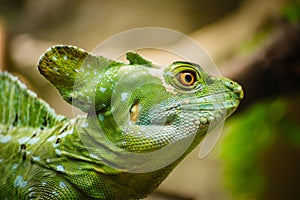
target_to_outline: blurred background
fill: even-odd
[[[241,83],[245,91],[245,98],[235,115],[228,119],[221,137],[212,152],[204,159],[198,160],[199,148],[195,149],[170,175],[154,193],[146,199],[151,200],[183,199],[206,200],[249,200],[253,199],[274,200],[293,200],[300,199],[300,45],[300,5],[299,1],[287,0],[169,0],[150,0],[146,1],[134,0],[121,1],[95,0],[0,0],[0,70],[6,70],[18,76],[41,98],[45,100],[60,114],[72,116],[71,106],[64,102],[58,93],[39,73],[36,66],[39,58],[50,46],[58,44],[75,45],[89,51],[96,47],[100,42],[117,33],[134,28],[152,26],[172,29],[188,35],[201,44],[219,67],[222,74]],[[156,55],[158,61],[165,58]]]

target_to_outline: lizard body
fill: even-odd
[[[66,101],[86,112],[88,115],[70,119],[57,115],[46,103],[40,100],[13,76],[6,73],[0,73],[0,93],[1,97],[0,108],[0,169],[2,177],[0,177],[1,199],[139,199],[147,196],[165,179],[172,170],[190,151],[196,147],[206,134],[209,128],[216,126],[234,112],[243,96],[242,87],[229,79],[213,77],[208,74],[198,65],[186,62],[174,62],[169,66],[161,68],[133,52],[126,53],[129,64],[118,62],[99,56],[89,54],[83,50],[70,46],[56,46],[49,49],[41,58],[38,66],[40,73],[48,79],[58,90]],[[164,149],[163,154],[155,154]]]

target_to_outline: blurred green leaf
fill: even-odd
[[[288,100],[274,100],[271,101],[259,103],[251,107],[248,111],[229,120],[227,124],[228,132],[222,144],[222,152],[221,157],[224,162],[224,169],[225,183],[232,193],[233,199],[247,200],[250,199],[261,199],[262,192],[266,183],[261,160],[265,151],[270,148],[278,135],[279,134],[287,138],[296,145],[300,146],[300,127],[287,119],[286,115],[288,104]]]
[[[294,22],[298,22],[300,18],[300,3],[299,1],[295,1],[285,6],[283,10],[283,16],[289,21]]]

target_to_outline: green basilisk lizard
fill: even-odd
[[[71,46],[53,46],[41,58],[38,65],[39,72],[54,85],[67,102],[79,108],[88,114],[71,119],[58,115],[43,101],[37,98],[35,94],[27,89],[17,78],[5,72],[0,73],[0,184],[0,199],[138,199],[146,197],[163,181],[177,164],[193,149],[199,144],[210,128],[214,128],[235,111],[243,95],[241,86],[227,78],[210,76],[199,65],[187,62],[175,62],[168,66],[162,68],[131,51],[126,54],[129,64],[119,62],[100,56],[90,54],[81,49]]]

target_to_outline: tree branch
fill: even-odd
[[[256,101],[281,95],[294,95],[300,93],[300,23],[294,24],[283,24],[279,31],[274,36],[271,43],[266,47],[253,55],[247,62],[239,66],[238,70],[222,69],[222,74],[237,81],[243,86],[245,94],[245,98],[242,102],[240,111]]]

